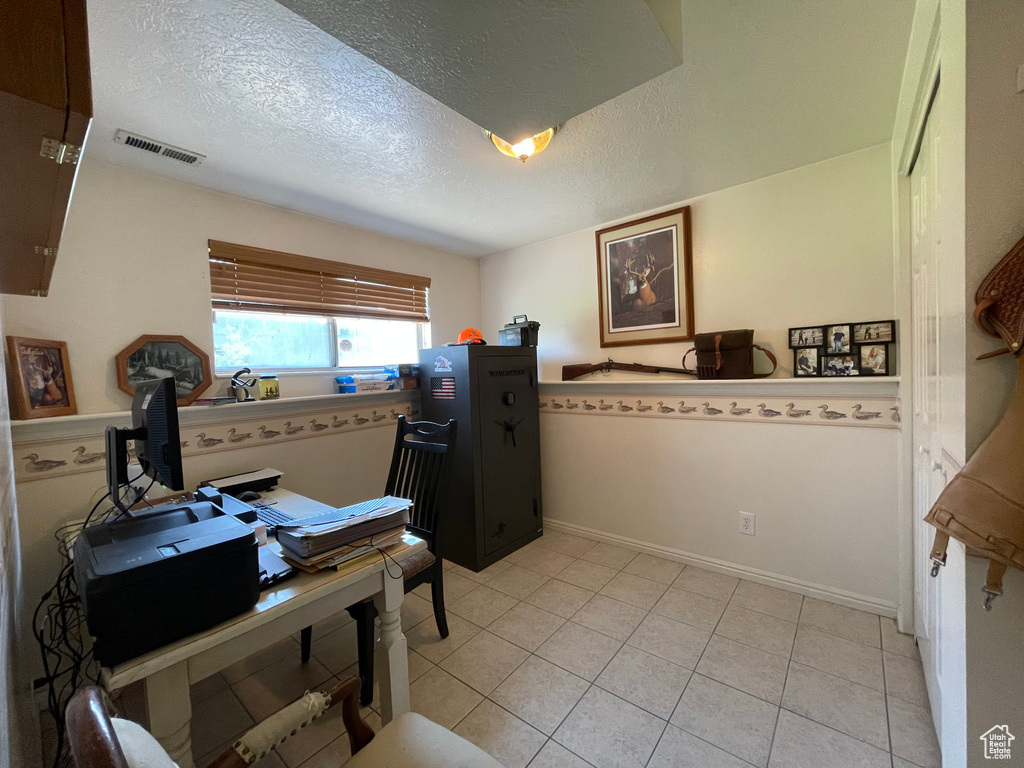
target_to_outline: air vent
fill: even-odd
[[[199,165],[206,159],[204,155],[193,152],[129,132],[122,129],[117,131],[114,138],[115,142],[123,145],[137,148],[148,152],[191,165]]]

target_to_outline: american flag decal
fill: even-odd
[[[431,377],[431,391],[434,399],[439,399],[454,400],[456,396],[455,377]]]

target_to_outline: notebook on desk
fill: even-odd
[[[411,500],[390,496],[369,500],[348,506],[292,520],[290,523],[280,526],[286,529],[309,528],[319,528],[323,525],[323,531],[328,526],[337,523],[342,524],[354,522],[354,519],[365,515],[368,519],[381,516],[396,510],[407,509],[412,506]]]
[[[374,539],[386,533],[401,532],[409,520],[410,500],[393,497],[384,497],[363,502],[326,513],[297,520],[284,527],[279,527],[277,533],[278,542],[287,553],[305,561],[340,550],[349,551],[356,545],[371,547],[378,542]]]

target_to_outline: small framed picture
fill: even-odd
[[[174,377],[178,407],[190,406],[213,381],[208,354],[184,337],[167,335],[143,335],[115,356],[115,366],[118,388],[134,397],[136,385],[143,381],[170,376]]]
[[[852,353],[851,327],[848,323],[843,325],[835,325],[825,326],[824,333],[824,339],[827,354],[848,354]]]
[[[887,352],[888,348],[887,344],[883,343],[862,344],[859,348],[860,367],[862,375],[889,375],[888,356]]]
[[[7,341],[12,398],[18,419],[31,419],[76,414],[77,410],[66,342],[8,336]]]
[[[809,348],[794,349],[794,376],[799,377],[815,376],[820,376],[819,354],[820,350],[816,347]],[[822,331],[819,327],[818,332]]]
[[[895,341],[895,320],[879,321],[865,323],[853,324],[853,343],[858,344],[867,344],[877,342],[890,343]]]
[[[820,325],[816,327],[789,328],[789,347],[793,350],[810,347],[819,347],[824,345],[823,329]]]
[[[826,377],[843,376],[855,376],[860,375],[860,371],[858,359],[856,355],[851,354],[847,355],[826,355],[822,356],[821,369],[821,375]]]

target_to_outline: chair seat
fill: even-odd
[[[436,561],[435,557],[429,550],[424,549],[403,561],[402,565],[404,578],[408,580],[434,565]]]
[[[502,768],[500,763],[475,745],[443,727],[416,713],[407,713],[395,719],[376,734],[372,741],[346,763],[347,768]]]
[[[436,561],[435,556],[428,550],[424,549],[407,558],[402,563],[403,577],[407,582],[415,576],[433,566]],[[373,603],[373,597],[362,600],[365,603]]]

